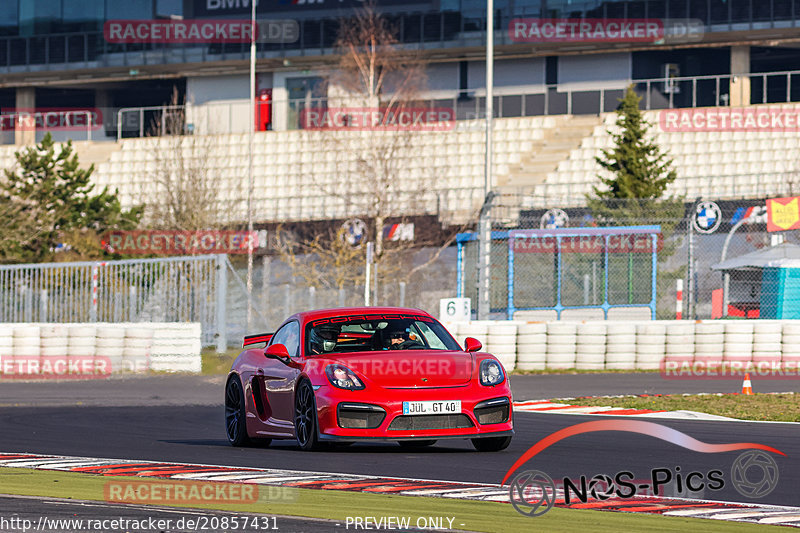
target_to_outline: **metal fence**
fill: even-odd
[[[497,118],[575,114],[595,115],[615,111],[626,90],[620,86],[630,82],[642,98],[641,107],[646,110],[705,107],[722,107],[731,104],[730,89],[733,75],[722,75],[642,79],[634,79],[618,83],[616,88],[605,88],[560,91],[558,84],[538,87],[503,87],[503,94],[495,93],[493,111]],[[187,132],[207,134],[244,133],[248,131],[248,101],[181,106],[158,106],[123,108],[116,111],[117,138],[159,135],[168,130],[165,126],[171,113],[185,116]],[[256,117],[263,117],[262,110],[270,116],[270,128],[277,130],[294,130],[303,128],[302,118],[304,109],[325,109],[346,106],[346,101],[331,98],[310,97],[301,99],[278,99],[266,103],[256,102]],[[800,102],[800,70],[739,75],[749,79],[750,104],[783,103]],[[416,107],[434,109],[450,109],[458,122],[485,118],[486,101],[483,90],[465,93],[454,93],[449,98],[421,99]]]
[[[254,270],[252,298],[248,299],[245,281],[246,271],[241,258],[232,261],[225,255],[217,254],[117,261],[0,265],[0,323],[21,322],[61,323],[68,322],[201,322],[203,346],[217,346],[218,351],[241,343],[242,334],[273,330],[292,313],[316,308],[364,305],[364,285],[356,283],[339,289],[312,286],[278,258],[267,256],[259,259]],[[455,267],[455,253],[444,253],[441,258],[407,282],[393,277],[381,276],[371,286],[372,302],[378,305],[410,305],[436,312],[440,298],[450,296]],[[402,260],[412,266],[432,250],[411,249]],[[251,323],[247,323],[247,302],[252,306]],[[301,263],[315,260],[310,257],[300,257]]]
[[[489,289],[491,318],[502,319],[580,320],[612,318],[623,319],[796,318],[800,316],[800,292],[792,290],[797,270],[785,267],[800,263],[800,236],[797,231],[767,232],[764,199],[717,200],[707,199],[677,204],[677,211],[665,216],[655,206],[639,211],[621,209],[623,225],[641,227],[612,229],[615,223],[586,207],[552,206],[548,208],[526,209],[520,196],[497,196],[491,206],[492,232]],[[470,297],[477,317],[479,246],[474,234],[462,234],[459,240],[457,289],[459,296]]]
[[[221,336],[224,341],[226,334],[224,330],[227,288],[227,258],[222,255],[202,255],[185,257],[89,262],[0,265],[0,322],[201,322],[204,346],[214,344]]]

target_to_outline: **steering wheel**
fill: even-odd
[[[394,349],[402,350],[417,349],[425,349],[426,347],[418,341],[408,339],[399,344],[394,345]]]

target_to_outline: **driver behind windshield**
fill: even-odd
[[[387,332],[386,337],[388,340],[383,349],[387,350],[391,349],[396,350],[405,348],[412,344],[420,344],[417,335],[409,331],[409,328],[402,328],[394,327],[396,328]]]

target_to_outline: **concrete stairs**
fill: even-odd
[[[557,117],[558,125],[554,128],[544,130],[544,137],[533,142],[532,150],[521,159],[519,163],[510,167],[507,176],[497,176],[497,183],[501,191],[511,189],[518,191],[531,188],[546,181],[548,173],[555,171],[560,162],[569,158],[571,150],[578,148],[585,137],[591,136],[595,127],[602,124],[602,117],[591,115],[582,115],[578,116],[565,116]]]

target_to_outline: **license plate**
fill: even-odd
[[[461,400],[454,401],[403,401],[403,415],[451,414],[456,414],[461,413]]]

